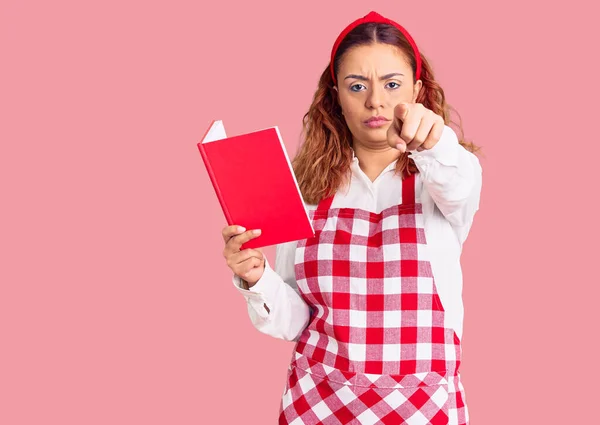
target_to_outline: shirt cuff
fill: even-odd
[[[242,285],[242,279],[234,274],[233,279],[233,284],[241,294],[245,297],[248,302],[262,318],[266,318],[269,314],[264,306],[266,304],[271,309],[269,301],[273,299],[273,295],[278,290],[278,286],[281,280],[279,276],[270,266],[269,263],[265,256],[265,262],[263,275],[261,277],[253,286],[246,290]]]
[[[416,164],[428,164],[431,160],[435,160],[446,166],[451,166],[458,165],[459,159],[459,149],[461,146],[453,129],[446,124],[439,141],[430,149],[426,149],[421,151],[413,150],[409,151],[411,156]]]

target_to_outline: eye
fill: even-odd
[[[350,85],[350,90],[351,90],[356,92],[361,90],[355,88],[358,88],[356,87],[362,86],[364,88],[365,86],[359,83],[355,84],[351,86]]]
[[[389,88],[395,89],[400,87],[401,86],[397,83],[395,82],[391,82],[387,84],[390,85],[395,85],[395,87],[391,87]]]

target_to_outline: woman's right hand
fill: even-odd
[[[247,230],[241,226],[233,225],[225,227],[222,231],[222,235],[225,243],[223,254],[226,260],[227,264],[234,274],[247,282],[249,287],[252,287],[263,275],[265,264],[265,256],[261,249],[254,249],[248,248],[240,251],[241,245],[260,235],[260,230]]]

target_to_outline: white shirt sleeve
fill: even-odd
[[[445,125],[441,138],[432,149],[420,151],[411,151],[410,155],[420,172],[425,190],[427,190],[439,210],[453,227],[461,243],[465,240],[473,221],[474,216],[479,208],[482,179],[482,168],[476,155],[470,152],[458,143],[458,139],[453,129]]]
[[[289,341],[296,341],[309,322],[310,316],[310,308],[301,297],[296,283],[294,266],[296,242],[290,242],[277,245],[276,250],[275,269],[272,268],[265,257],[265,269],[263,275],[256,284],[247,290],[241,286],[242,280],[234,274],[233,279],[234,285],[246,299],[248,307],[248,313],[252,323],[260,332],[281,339]]]

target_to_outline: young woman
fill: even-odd
[[[239,248],[243,243],[260,234],[232,225],[223,229],[226,262],[234,273],[234,284],[247,299],[249,316],[257,330],[296,343],[280,408],[279,424],[312,424],[468,424],[465,393],[459,375],[463,314],[460,254],[479,206],[482,173],[475,146],[462,141],[448,125],[450,119],[443,91],[413,39],[399,24],[372,12],[345,27],[332,48],[330,66],[323,72],[312,104],[304,118],[305,138],[292,164],[316,233],[311,239],[277,245],[274,270],[260,250]]]

